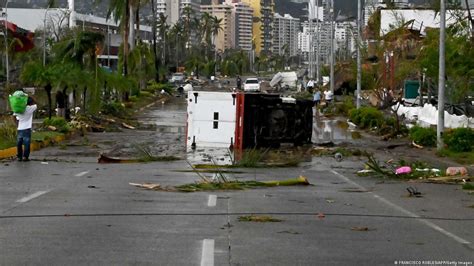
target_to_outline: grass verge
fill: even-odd
[[[447,158],[451,159],[456,162],[465,165],[469,165],[474,164],[474,152],[456,152],[446,149],[444,149],[436,153],[438,156]]]

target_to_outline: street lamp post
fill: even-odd
[[[335,72],[334,67],[335,69],[334,49],[334,43],[335,39],[334,32],[335,31],[334,26],[335,19],[334,16],[334,0],[331,0],[330,3],[330,91],[334,94],[335,85],[334,76]]]
[[[361,16],[362,18],[361,12],[362,8],[361,4],[361,0],[358,0],[357,21],[357,43],[356,48],[357,46],[357,82],[356,105],[357,109],[359,109],[361,104],[360,102],[361,88],[361,52],[360,45],[362,44],[361,39],[362,41],[361,34]]]
[[[446,9],[445,0],[440,0],[440,33],[439,56],[439,66],[438,103],[438,112],[437,135],[437,148],[439,152],[443,147],[442,133],[444,130],[444,110],[445,78],[445,50],[446,28]]]

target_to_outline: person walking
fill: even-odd
[[[241,89],[241,85],[242,81],[239,75],[238,75],[236,80],[237,88],[240,92]]]
[[[313,96],[313,103],[315,108],[318,107],[319,104],[321,100],[321,92],[318,90],[316,90]]]
[[[313,92],[313,89],[315,85],[315,83],[313,79],[310,79],[307,84],[307,91],[311,93]]]
[[[29,161],[30,150],[32,129],[33,115],[37,108],[37,106],[33,98],[29,97],[28,98],[27,104],[25,112],[20,114],[18,113],[14,113],[14,117],[15,116],[18,123],[17,132],[17,155],[18,161]]]
[[[60,117],[65,118],[66,116],[66,97],[63,93],[63,92],[59,90],[56,94],[56,98],[57,116]]]
[[[332,102],[334,94],[333,96],[333,94],[331,90],[328,89],[324,91],[325,101],[327,105],[328,105]]]

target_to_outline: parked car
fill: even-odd
[[[183,83],[185,80],[185,75],[182,73],[174,73],[169,80],[170,83]]]
[[[260,91],[260,82],[258,78],[247,78],[245,82],[244,83],[244,91],[249,92],[253,91],[256,92]]]

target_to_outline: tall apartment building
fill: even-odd
[[[288,56],[296,56],[298,53],[298,34],[300,26],[300,21],[298,18],[294,18],[290,15],[286,14],[282,16],[276,12],[274,16],[273,31],[273,47],[272,51],[274,54],[285,55],[285,50],[288,49]]]
[[[195,17],[200,17],[200,12],[201,0],[157,0],[157,14],[163,13],[167,18],[167,24],[171,25],[175,24],[181,17],[184,8],[189,6],[193,11]]]
[[[273,31],[272,26],[273,28],[274,3],[274,0],[242,0],[241,2],[247,3],[254,11],[253,16],[254,17],[253,24],[253,41],[255,45],[256,54],[260,54],[262,51],[266,53],[270,53],[272,49]]]
[[[231,23],[231,39],[232,47],[235,48],[241,49],[245,51],[252,51],[253,27],[253,10],[248,4],[244,3],[239,0],[226,0],[226,4],[233,6],[232,12]]]
[[[222,52],[227,49],[233,48],[232,38],[232,34],[235,30],[232,29],[232,11],[233,7],[229,5],[225,4],[215,4],[211,5],[201,5],[201,13],[208,13],[212,16],[216,17],[223,20],[220,25],[222,29],[218,33],[215,39],[215,45],[217,49]]]

